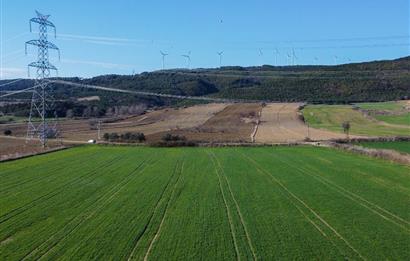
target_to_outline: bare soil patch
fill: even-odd
[[[201,125],[195,127],[182,129],[176,129],[168,131],[155,133],[147,136],[147,141],[159,141],[167,133],[171,133],[175,135],[180,135],[185,136],[189,141],[208,142],[251,142],[251,134],[258,119],[258,113],[262,108],[261,104],[249,103],[233,104],[228,106],[218,113],[216,114]]]
[[[258,143],[285,143],[302,141],[307,137],[313,140],[325,140],[341,138],[345,138],[345,135],[329,131],[310,128],[299,118],[298,110],[301,105],[300,103],[271,103],[263,108],[259,126],[255,138]]]
[[[65,145],[57,141],[51,140],[46,148],[41,147],[38,141],[27,141],[23,138],[10,137],[0,136],[0,161],[11,159],[13,159],[36,154],[43,153],[65,147]]]

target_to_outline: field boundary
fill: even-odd
[[[14,161],[26,158],[28,158],[36,156],[43,155],[51,153],[68,149],[74,147],[73,145],[69,146],[65,145],[65,146],[58,147],[50,149],[46,151],[37,153],[31,153],[23,154],[19,156],[2,159],[0,159],[0,163],[2,163]]]

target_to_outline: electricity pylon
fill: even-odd
[[[56,29],[53,23],[48,20],[49,15],[43,15],[36,10],[37,17],[30,19],[30,33],[32,30],[32,23],[35,23],[39,25],[39,39],[27,41],[25,45],[26,55],[27,53],[27,45],[38,46],[38,57],[36,62],[33,62],[28,65],[28,74],[30,74],[30,67],[36,68],[37,74],[35,84],[36,88],[33,89],[30,113],[28,123],[26,140],[30,140],[37,137],[44,148],[47,144],[48,137],[58,137],[58,129],[55,110],[53,112],[54,103],[53,98],[47,90],[48,83],[46,79],[50,76],[50,70],[53,70],[57,72],[57,68],[49,62],[49,49],[53,49],[57,51],[60,58],[59,48],[47,40],[47,30],[49,27],[54,29],[54,35],[56,38]],[[56,118],[52,121],[49,121],[50,116]]]

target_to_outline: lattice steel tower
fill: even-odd
[[[30,74],[30,67],[35,68],[37,73],[35,84],[36,88],[34,88],[32,96],[30,113],[28,123],[26,140],[30,140],[34,138],[39,139],[43,147],[46,147],[48,138],[58,136],[58,127],[56,113],[54,110],[54,100],[50,93],[47,91],[48,83],[47,79],[50,75],[50,71],[53,70],[57,72],[57,68],[49,62],[49,49],[53,49],[57,51],[60,59],[59,48],[47,40],[47,30],[50,26],[54,31],[54,35],[56,38],[56,28],[52,22],[48,21],[49,15],[43,15],[36,11],[37,17],[30,19],[29,23],[30,27],[30,32],[32,32],[32,23],[35,23],[39,25],[39,39],[27,41],[25,45],[26,55],[27,53],[27,45],[38,46],[38,57],[36,62],[33,62],[28,65],[28,74]]]

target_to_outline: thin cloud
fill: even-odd
[[[61,61],[62,63],[75,64],[81,64],[95,66],[104,68],[109,69],[128,69],[133,67],[132,65],[124,64],[113,63],[94,61],[85,60],[67,59],[62,59]]]
[[[169,41],[146,40],[141,39],[125,38],[112,37],[102,36],[78,35],[72,34],[57,34],[58,38],[60,39],[73,41],[77,41],[79,40],[87,43],[103,45],[121,46],[125,46],[130,45],[128,46],[145,45],[151,45],[153,44],[168,45],[172,43]]]
[[[22,68],[8,67],[4,67],[0,68],[0,75],[2,75],[2,79],[9,79],[18,78],[27,77],[27,70],[21,69]]]

